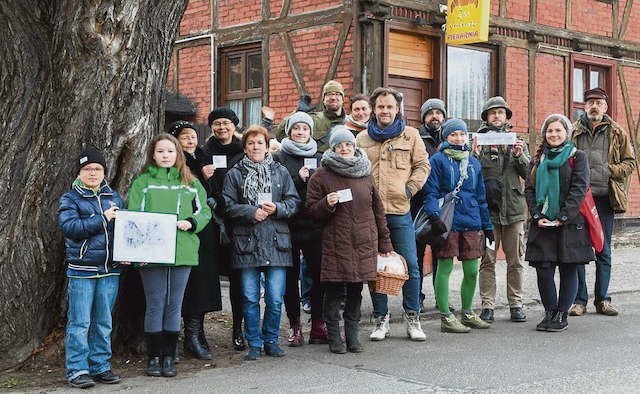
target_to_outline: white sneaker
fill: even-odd
[[[413,341],[426,341],[426,336],[421,327],[418,313],[412,312],[403,314],[407,323],[407,336]]]
[[[384,316],[376,318],[376,327],[370,335],[370,341],[381,341],[385,339],[385,338],[389,336],[389,313]]]

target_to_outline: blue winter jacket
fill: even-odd
[[[114,220],[108,222],[102,213],[113,205],[123,208],[124,204],[118,193],[112,190],[104,180],[97,193],[92,190],[83,187],[80,181],[76,179],[71,190],[61,195],[58,213],[58,223],[61,229],[65,240],[66,258],[68,265],[67,276],[92,276],[116,273],[121,271],[120,267],[113,267],[112,248]]]
[[[492,224],[486,200],[485,189],[480,162],[470,154],[467,172],[469,176],[463,183],[460,191],[457,196],[455,207],[452,230],[458,232],[484,230],[493,230]],[[425,193],[424,206],[425,213],[429,215],[440,215],[439,200],[454,189],[460,177],[459,163],[440,151],[430,157],[431,172],[423,188]]]

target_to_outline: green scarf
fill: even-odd
[[[445,141],[441,145],[440,150],[447,156],[454,160],[459,162],[459,168],[461,177],[465,180],[468,176],[467,171],[469,160],[469,156],[470,152],[467,146],[459,147],[458,145],[457,149],[452,148],[452,145]]]
[[[542,207],[542,213],[550,220],[556,219],[559,213],[560,205],[560,200],[559,198],[560,190],[559,169],[566,163],[569,158],[576,150],[572,142],[568,141],[563,145],[555,148],[546,147],[542,156],[536,172],[536,203]]]

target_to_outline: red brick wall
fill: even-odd
[[[322,1],[312,0],[294,0],[291,7],[290,12],[291,14],[295,14],[313,11],[331,8],[343,5],[343,1],[339,0],[326,0]]]
[[[640,19],[640,7],[638,3],[634,3],[629,20],[626,31],[624,37],[625,40],[633,41],[637,43],[640,42],[640,25],[638,22]],[[622,10],[624,10],[625,1],[621,0],[619,4],[620,10],[620,21],[623,14]]]
[[[240,1],[236,0],[220,0],[218,3],[218,11],[216,16],[219,27],[226,27],[254,21],[262,20],[262,0],[244,0]]]
[[[493,15],[499,15],[499,2],[497,1],[491,1],[490,4],[490,14]]]
[[[566,8],[566,4],[564,1],[552,0],[538,0],[537,7],[537,22],[544,25],[561,28],[565,28]]]
[[[539,54],[536,59],[535,96],[535,120],[534,122],[536,129],[531,131],[539,131],[543,121],[549,115],[553,113],[558,113],[565,114],[565,106],[567,89],[565,89],[564,68],[564,57],[545,54]]]
[[[511,121],[515,132],[528,132],[528,56],[526,50],[512,47],[506,49],[506,56],[505,60],[507,80],[506,81],[506,90],[505,97],[513,113]]]
[[[638,122],[640,107],[640,90],[636,87],[640,86],[640,69],[631,67],[622,67],[629,94],[629,100],[633,122]],[[625,216],[640,216],[640,189],[638,182],[637,170],[633,172],[632,178],[628,210]],[[629,125],[627,121],[625,106],[622,93],[622,89],[618,86],[616,94],[616,102],[617,110],[613,117],[616,122],[620,124],[623,128],[629,132],[633,132],[635,125]],[[620,82],[616,78],[616,86]]]
[[[178,92],[193,101],[197,108],[195,123],[206,123],[208,115],[210,111],[211,103],[210,97],[211,85],[210,48],[209,43],[203,45],[181,49],[178,53],[178,67],[179,71],[178,84]]]
[[[612,5],[593,0],[572,0],[571,29],[592,34],[607,36],[612,36]]]
[[[190,0],[184,14],[180,24],[179,33],[180,36],[196,33],[205,32],[209,30],[211,26],[210,0]]]
[[[280,14],[282,8],[283,0],[271,0],[270,3],[270,10],[272,17],[278,17]]]
[[[529,1],[525,1],[519,0],[515,1],[511,0],[506,2],[506,17],[519,20],[528,21],[529,19]]]

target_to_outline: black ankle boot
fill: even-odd
[[[161,374],[166,377],[173,377],[177,375],[177,369],[175,363],[175,352],[176,346],[178,339],[178,332],[164,331],[163,334],[164,338],[163,355]]]
[[[357,321],[345,320],[345,335],[347,350],[353,353],[358,353],[363,352],[363,348],[360,342],[358,337],[359,331],[359,322]]]
[[[568,326],[567,317],[568,312],[555,311],[547,327],[547,331],[554,332],[558,332],[566,330]]]
[[[548,330],[548,326],[554,314],[554,311],[550,310],[545,310],[545,315],[542,321],[536,326],[536,330],[539,331],[546,331]]]
[[[242,351],[246,349],[246,344],[245,339],[243,335],[241,327],[234,327],[233,329],[232,340],[234,350],[238,351]]]
[[[208,349],[200,342],[201,332],[201,322],[204,316],[200,315],[196,315],[192,316],[184,317],[184,347],[185,353],[189,353],[202,360],[211,360],[212,356]]]
[[[148,376],[159,377],[161,376],[161,358],[163,342],[163,336],[161,331],[156,333],[145,333],[146,345],[147,349],[148,361],[146,373]]]
[[[328,333],[329,341],[328,340],[330,351],[333,353],[339,354],[343,354],[347,352],[345,344],[342,340],[340,333],[339,321],[325,321]]]

